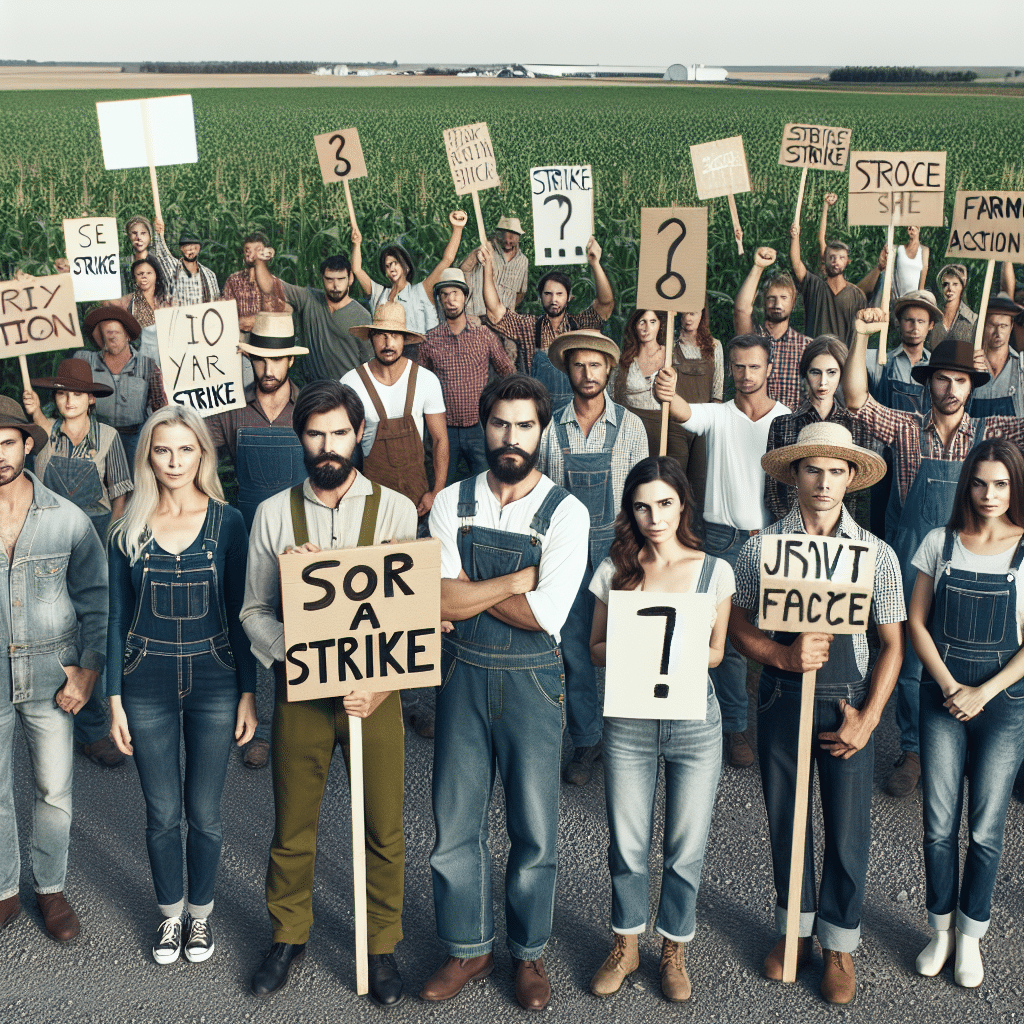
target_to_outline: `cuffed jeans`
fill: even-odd
[[[837,730],[842,723],[841,698],[859,709],[867,693],[866,684],[834,685],[817,681],[812,728],[812,762],[817,764],[824,826],[824,854],[820,891],[816,901],[811,804],[813,784],[809,792],[800,912],[800,937],[813,934],[817,906],[817,935],[823,948],[852,953],[859,944],[862,908],[870,843],[870,817],[873,769],[873,739],[848,759],[836,758],[819,744],[819,733]],[[783,935],[786,931],[795,797],[801,682],[773,676],[767,669],[762,672],[759,687],[758,730],[758,754],[771,843],[774,881],[777,893],[776,928]]]
[[[621,934],[639,934],[646,931],[650,902],[648,866],[660,756],[664,757],[666,789],[661,891],[655,930],[672,941],[691,942],[695,931],[695,908],[721,767],[721,720],[717,700],[709,686],[706,721],[687,721],[605,718],[604,726],[605,791],[610,834],[609,863],[612,885],[612,930]]]
[[[578,749],[595,745],[602,739],[603,719],[599,705],[596,673],[591,659],[589,642],[596,598],[588,589],[594,574],[588,563],[580,587],[561,632],[561,647],[565,673],[565,695],[567,731],[574,747]]]
[[[464,457],[469,471],[465,476],[474,476],[488,469],[485,440],[483,431],[479,423],[466,427],[447,426],[449,449],[449,460],[446,482],[448,486],[463,478],[458,471],[460,456]]]

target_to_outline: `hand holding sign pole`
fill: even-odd
[[[480,245],[486,245],[487,239],[483,216],[478,194],[481,189],[496,187],[500,182],[497,174],[495,158],[487,124],[482,123],[444,130],[444,143],[457,195],[471,194],[478,227]]]
[[[324,184],[342,182],[352,230],[358,230],[349,184],[351,179],[368,176],[357,128],[348,128],[315,136],[314,141]]]
[[[808,168],[841,172],[845,170],[848,158],[851,133],[849,129],[817,125],[791,124],[785,125],[780,152],[779,165],[802,168],[793,223],[799,225]]]
[[[702,200],[727,195],[738,253],[743,255],[742,232],[734,197],[736,193],[749,192],[751,188],[746,158],[741,135],[690,147],[698,196]]]

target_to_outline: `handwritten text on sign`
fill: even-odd
[[[873,152],[853,151],[850,157],[848,220],[849,225],[888,225],[891,217],[894,223],[922,226],[942,226],[944,222],[944,199],[946,164],[946,152]]]
[[[27,282],[12,281],[0,283],[0,333],[3,341],[0,358],[73,348],[82,347],[71,274],[64,274],[33,278]]]
[[[877,544],[846,538],[813,536],[805,534],[765,534],[761,541],[759,628],[766,630],[844,634],[861,633],[866,631],[871,605]]]
[[[347,694],[354,690],[387,691],[440,684],[440,541],[426,540],[323,551],[311,554],[290,553],[279,556],[286,655],[287,699],[293,701]]]
[[[315,136],[314,140],[324,185],[366,176],[367,172],[357,129],[350,128]]]
[[[742,136],[737,136],[726,139],[690,147],[698,196],[701,200],[750,191],[750,183]]]
[[[192,407],[202,418],[245,406],[241,357],[237,351],[239,333],[236,303],[232,300],[159,309],[155,311],[159,350],[165,387],[173,403]]]
[[[1021,243],[1024,232],[1024,192],[985,192],[957,191],[950,238],[946,256],[955,258],[998,259],[1011,262],[1024,262]]]
[[[685,208],[671,207],[667,208],[645,208],[641,210],[641,244],[638,273],[637,307],[656,311],[691,312],[701,311],[705,302],[707,267],[707,207]]]
[[[570,264],[587,263],[586,244],[593,231],[593,180],[590,165],[535,167],[530,170],[536,265]]]
[[[63,220],[63,226],[67,258],[71,267],[76,302],[100,301],[120,298],[121,292],[121,282],[119,257],[117,223],[115,218],[86,218]]]
[[[799,124],[786,124],[784,130],[779,160],[780,165],[792,167],[839,171],[845,170],[850,151],[851,129]]]
[[[708,653],[715,599],[710,594],[682,594],[633,591],[611,591],[609,596],[604,714],[609,717],[685,720],[704,720],[706,716]]]
[[[444,130],[444,143],[457,195],[464,195],[480,190],[497,186],[499,182],[494,153],[486,122]]]

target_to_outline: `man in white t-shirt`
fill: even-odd
[[[772,371],[771,338],[749,333],[735,337],[728,345],[728,357],[735,390],[735,399],[723,404],[711,403],[692,406],[675,392],[675,370],[660,370],[655,389],[659,401],[669,401],[672,418],[686,424],[687,431],[707,436],[708,466],[704,514],[707,553],[726,559],[733,567],[744,542],[773,521],[763,502],[765,476],[760,460],[766,450],[770,424],[776,417],[789,414],[791,410],[768,396],[767,383]],[[733,767],[747,767],[754,763],[753,749],[744,734],[747,728],[746,662],[729,641],[721,665],[711,672],[721,710],[726,757]]]

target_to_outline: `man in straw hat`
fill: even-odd
[[[562,656],[564,661],[568,732],[574,747],[573,759],[564,768],[563,781],[584,786],[591,778],[594,762],[600,757],[603,721],[589,644],[595,601],[588,587],[596,569],[608,555],[614,536],[614,523],[621,506],[624,482],[633,466],[650,455],[646,430],[637,415],[610,400],[606,392],[609,373],[618,361],[619,346],[596,330],[579,330],[559,335],[547,352],[553,366],[569,377],[574,399],[555,413],[541,440],[538,468],[559,486],[564,487],[586,505],[590,516],[588,564],[562,634]]]
[[[851,954],[859,942],[869,849],[873,762],[873,734],[896,680],[904,647],[902,622],[907,619],[900,573],[893,549],[858,525],[842,502],[848,492],[868,488],[885,474],[884,459],[853,443],[849,430],[837,423],[821,422],[805,426],[794,444],[772,450],[761,459],[766,474],[797,488],[797,502],[788,515],[746,542],[735,565],[736,584],[729,633],[739,652],[764,665],[759,685],[758,753],[769,826],[777,901],[774,921],[782,937],[764,960],[764,973],[770,980],[782,979],[794,810],[802,673],[816,670],[812,755],[817,765],[824,822],[824,857],[819,892],[814,891],[814,843],[805,845],[797,962],[808,963],[815,924],[825,963],[820,992],[830,1003],[845,1004],[855,997],[855,977]],[[804,534],[877,544],[871,609],[882,647],[868,680],[868,646],[864,634],[769,633],[758,628],[762,537],[773,534]]]
[[[991,373],[991,380],[973,392],[970,413],[977,418],[1002,415],[1024,417],[1024,355],[1010,347],[1015,320],[1024,310],[1007,295],[1001,291],[998,295],[991,297],[986,310],[981,349],[975,352],[975,368]]]
[[[178,243],[180,258],[176,259],[170,252],[164,239],[164,223],[160,217],[155,217],[151,253],[159,264],[170,292],[173,305],[180,306],[209,303],[215,301],[221,293],[214,271],[199,263],[199,256],[203,242],[199,235],[186,227],[180,231]]]
[[[15,723],[20,718],[33,766],[35,789],[31,855],[35,890],[47,933],[58,942],[71,940],[80,932],[77,915],[64,896],[72,810],[73,717],[87,704],[105,663],[108,612],[107,565],[103,547],[86,514],[71,501],[52,492],[23,467],[28,454],[47,443],[46,432],[28,421],[16,401],[0,396],[0,593],[3,642],[0,648],[0,864],[0,928],[6,927],[19,915],[20,850],[16,823],[12,761]]]
[[[962,462],[973,446],[987,437],[998,436],[1019,443],[1024,439],[1024,420],[1009,415],[975,419],[965,411],[973,391],[989,381],[990,373],[976,369],[970,331],[956,326],[932,352],[928,363],[913,366],[911,377],[927,387],[931,409],[924,418],[887,408],[870,396],[864,357],[869,334],[885,328],[889,315],[878,308],[868,308],[858,313],[854,342],[843,371],[843,386],[848,410],[865,424],[876,439],[891,447],[893,455],[893,479],[890,501],[895,530],[888,538],[903,565],[905,592],[911,593],[917,573],[911,562],[925,534],[949,521]],[[901,754],[885,788],[891,796],[902,798],[913,792],[920,777],[918,718],[921,663],[908,645],[897,688],[896,718],[900,729]]]
[[[501,218],[490,240],[495,254],[493,262],[495,283],[500,301],[509,309],[514,311],[525,295],[528,285],[529,260],[520,249],[520,239],[524,231],[518,218],[506,216]],[[486,312],[483,294],[483,268],[474,251],[469,254],[463,262],[460,269],[466,277],[469,291],[466,307],[470,315],[481,317]]]

